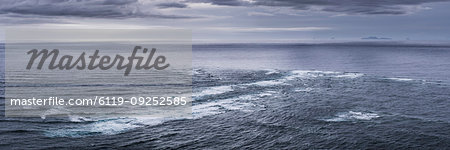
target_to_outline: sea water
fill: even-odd
[[[372,148],[377,149],[389,148],[420,149],[428,148],[437,149],[450,148],[450,47],[441,45],[346,43],[348,44],[205,44],[193,45],[193,70],[189,71],[193,76],[193,100],[192,117],[184,118],[164,118],[124,117],[99,119],[71,116],[64,118],[0,118],[0,148],[75,148],[79,147],[102,148],[209,148],[271,148],[356,149]],[[141,92],[145,94],[145,86],[141,86]],[[85,87],[93,89],[84,89],[94,91],[96,87]],[[4,97],[1,103],[4,110]]]

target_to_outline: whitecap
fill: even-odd
[[[276,74],[281,73],[279,71],[272,69],[267,69],[264,71],[268,71],[264,74],[267,75]]]
[[[41,119],[46,119],[47,116],[65,115],[69,115],[69,110],[65,108],[61,107],[55,107],[51,108],[47,110],[46,110],[42,113],[39,115]]]
[[[293,70],[295,71],[291,71],[291,75],[288,76],[284,79],[288,80],[292,80],[298,78],[313,78],[326,76],[340,78],[350,78],[352,79],[360,77],[364,75],[365,74],[357,73],[345,73],[330,71],[326,71],[308,70]]]
[[[285,84],[283,81],[279,80],[269,80],[267,81],[260,81],[252,83],[247,84],[245,85],[250,85],[265,86],[272,86]]]
[[[327,71],[323,71],[309,70],[293,70],[295,71],[291,71],[291,75],[286,76],[285,79],[288,80],[293,80],[297,78],[314,78],[328,75],[337,74],[340,72]]]
[[[224,112],[219,108],[217,103],[202,103],[204,104],[200,104],[192,106],[192,119],[196,119],[201,118],[207,116],[214,115]]]
[[[274,95],[271,93],[262,93],[257,96],[261,97],[264,97]]]
[[[247,112],[251,111],[251,108],[255,106],[255,105],[247,101],[256,99],[257,98],[253,95],[243,95],[236,98],[223,99],[221,100],[204,103],[192,106],[192,118],[195,119],[201,118],[207,116],[223,113],[228,110],[238,110],[242,111]]]
[[[181,119],[179,118],[171,118],[153,117],[149,117],[142,116],[138,117],[131,117],[107,118],[99,119],[101,118],[93,119],[88,119],[94,122],[91,123],[73,126],[67,126],[63,128],[57,129],[53,129],[49,130],[44,134],[50,137],[80,137],[92,135],[96,134],[111,135],[122,133],[126,131],[130,130],[147,125],[154,126],[165,122],[170,120]],[[79,122],[78,117],[72,117],[68,118],[75,122]]]
[[[372,113],[359,112],[349,111],[350,112],[341,113],[337,114],[335,118],[325,119],[324,119],[325,121],[334,122],[346,121],[357,120],[369,120],[374,119],[380,117],[378,114]]]
[[[152,126],[160,124],[171,120],[184,119],[196,119],[201,118],[207,116],[216,115],[231,110],[237,110],[247,112],[253,111],[253,108],[257,106],[250,102],[258,98],[256,96],[254,93],[253,95],[243,95],[238,97],[203,103],[192,106],[192,117],[178,118],[149,117],[144,116],[140,117],[119,118],[93,119],[76,116],[70,116],[69,119],[73,122],[93,121],[87,124],[78,124],[75,126],[67,126],[63,128],[56,129],[52,129],[48,130],[45,134],[50,137],[80,137],[98,134],[111,135],[122,133],[126,131],[130,130],[147,125]]]
[[[74,122],[80,122],[93,121],[93,119],[79,116],[73,115],[69,115],[69,121]]]
[[[225,86],[221,86],[211,87],[205,89],[200,92],[196,93],[193,94],[194,97],[200,97],[210,95],[224,94],[223,93],[234,91],[233,90],[232,86],[228,85]]]
[[[205,73],[200,69],[195,69],[192,71],[192,75],[197,75]]]
[[[313,88],[308,88],[310,87],[306,88],[300,88],[293,90],[296,92],[309,92],[313,90]]]
[[[56,129],[50,130],[45,133],[47,136],[54,137],[80,137],[88,135],[96,134],[100,134],[111,135],[121,133],[128,130],[138,127],[143,126],[141,125],[136,123],[136,119],[130,118],[110,118],[112,119],[99,120],[93,123],[82,125],[78,125],[74,127],[68,127],[61,129]]]
[[[136,120],[132,119],[116,119],[118,120],[101,121],[94,123],[88,126],[87,125],[88,129],[89,132],[100,133],[108,135],[112,135],[114,134],[121,133],[124,131],[132,129],[138,127],[142,126],[138,124],[136,124]]]
[[[365,74],[357,73],[343,73],[345,74],[337,75],[334,77],[341,78],[352,78],[350,79],[358,78],[364,75]]]
[[[412,81],[415,79],[405,78],[384,78],[386,79],[400,81]]]
[[[259,97],[263,97],[272,96],[274,94],[279,93],[277,91],[273,91],[269,90],[270,91],[266,91],[258,94]]]

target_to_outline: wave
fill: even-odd
[[[272,95],[277,93],[279,92],[275,91],[270,90],[268,91],[263,92],[257,95],[260,97],[263,97],[272,96]]]
[[[314,90],[314,88],[308,88],[310,87],[306,88],[300,88],[293,90],[296,92],[310,92]]]
[[[345,74],[337,75],[334,77],[341,78],[353,78],[351,79],[361,77],[365,74],[357,73],[343,73]]]
[[[305,70],[296,70],[292,71],[287,75],[280,79],[263,81],[260,81],[252,83],[244,84],[245,85],[269,86],[286,85],[288,85],[291,80],[293,80],[301,78],[308,78],[327,77],[344,78],[348,78],[352,79],[361,77],[365,74],[357,73],[345,73],[329,71],[306,70]]]
[[[347,72],[341,73],[343,72],[326,71],[308,70],[293,70],[295,71],[291,71],[291,75],[288,76],[284,79],[289,80],[293,80],[297,78],[310,78],[325,77],[344,78],[348,78],[352,79],[361,77],[365,74],[359,73],[353,73]]]
[[[119,118],[106,118],[102,119],[88,118],[76,116],[69,116],[69,121],[75,123],[86,122],[89,124],[76,124],[72,126],[67,126],[63,128],[57,129],[50,129],[44,133],[45,135],[51,137],[81,137],[100,134],[110,135],[122,133],[139,127],[148,126],[154,126],[168,121],[184,119],[199,119],[204,117],[209,116],[220,114],[229,111],[237,111],[250,112],[256,110],[259,108],[263,109],[265,107],[251,102],[260,98],[259,96],[264,93],[277,93],[274,91],[267,91],[264,92],[246,95],[242,95],[237,97],[224,99],[220,99],[215,101],[206,102],[197,104],[192,106],[192,117],[182,118],[147,117]]]
[[[72,126],[67,126],[63,128],[57,129],[51,129],[45,132],[45,135],[49,137],[81,137],[91,135],[101,134],[110,135],[121,133],[128,130],[138,127],[142,126],[142,124],[138,124],[138,122],[136,122],[137,118],[108,118],[110,119],[98,120],[89,124],[80,125]]]
[[[384,78],[386,79],[398,81],[414,81],[414,79],[406,78]]]
[[[258,98],[254,95],[243,95],[236,98],[223,99],[221,100],[195,105],[193,106],[192,119],[198,119],[207,116],[209,116],[223,113],[227,111],[234,110],[238,110],[246,112],[250,112],[254,109],[251,109],[257,106],[250,102],[245,102],[249,100],[254,100]]]
[[[45,135],[49,137],[81,137],[100,134],[108,135],[112,135],[122,133],[134,129],[145,126],[153,126],[161,124],[168,121],[184,119],[197,119],[213,115],[224,113],[231,110],[238,110],[246,112],[249,112],[253,110],[253,107],[258,107],[250,102],[244,102],[246,101],[255,99],[257,97],[254,95],[244,95],[234,98],[226,99],[195,105],[192,108],[192,117],[184,118],[143,117],[123,118],[113,118],[99,119],[87,118],[75,116],[70,116],[69,119],[70,121],[75,123],[84,122],[91,122],[88,124],[77,124],[70,126],[65,126],[64,128],[54,129],[50,129],[45,132]]]
[[[374,113],[361,112],[347,111],[349,112],[340,113],[336,115],[336,117],[328,119],[324,119],[324,121],[331,122],[352,121],[359,120],[369,120],[381,117],[379,115]]]
[[[85,122],[85,124],[78,124],[66,126],[63,128],[49,130],[44,134],[51,137],[80,137],[99,134],[107,134],[105,135],[117,134],[140,127],[157,125],[168,121],[182,119],[196,119],[221,114],[230,111],[238,111],[249,112],[265,108],[264,106],[258,105],[254,102],[261,98],[271,97],[278,93],[278,91],[272,89],[263,91],[246,92],[242,95],[237,95],[223,99],[214,99],[214,97],[206,97],[212,100],[204,101],[197,101],[192,107],[192,117],[186,118],[164,118],[144,117],[122,118],[115,118],[97,119],[74,116],[69,116],[69,121],[74,123]],[[351,79],[363,76],[362,74],[354,73],[344,73],[327,71],[303,70],[294,70],[277,79],[267,80],[241,84],[224,85],[209,87],[205,87],[192,95],[195,100],[207,96],[213,96],[235,91],[255,86],[262,87],[273,87],[283,85],[283,86],[288,85],[293,80],[297,78],[333,77],[340,78],[349,78]],[[350,111],[346,114],[341,114],[336,118],[328,119],[328,121],[336,120],[356,119],[373,118],[372,114],[363,113]],[[295,89],[296,92],[308,92],[314,90],[313,88],[307,88],[303,89]],[[263,74],[270,75],[280,71],[272,70]],[[205,73],[201,70],[195,70],[199,73]],[[51,114],[54,112],[49,112],[47,113]],[[44,115],[42,119],[46,119]]]
[[[91,118],[82,117],[74,115],[69,115],[68,119],[69,119],[70,122],[89,122],[96,121]]]
[[[222,94],[224,93],[233,91],[233,89],[231,85],[225,85],[223,86],[209,87],[197,93],[195,93],[194,92],[193,97],[201,97],[209,95],[213,95]]]
[[[250,85],[265,86],[272,86],[286,84],[281,80],[269,80],[267,81],[260,81],[252,83],[246,84],[243,85]]]
[[[264,74],[267,75],[277,74],[281,73],[277,70],[273,69],[267,69],[264,71],[268,71]]]

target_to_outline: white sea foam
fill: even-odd
[[[352,79],[361,77],[365,74],[357,73],[346,73],[342,74],[334,76],[334,77],[341,78],[351,78]]]
[[[250,85],[265,86],[272,86],[286,84],[281,80],[270,80],[266,81],[260,81],[252,83],[246,84],[244,85]]]
[[[202,71],[201,73],[201,69],[195,69],[192,71],[192,75],[204,74],[203,73]]]
[[[229,99],[225,100],[221,101],[220,100],[219,105],[227,110],[241,110],[246,111],[245,108],[250,108],[248,107],[254,106],[252,104],[244,102],[237,102],[236,100],[232,99]]]
[[[87,127],[88,131],[90,132],[97,133],[101,133],[109,135],[120,133],[126,130],[132,129],[138,127],[142,126],[135,123],[137,122],[135,120],[125,119],[118,119],[116,120],[104,121],[96,122]]]
[[[233,90],[232,86],[228,85],[224,85],[226,86],[222,86],[210,87],[205,89],[200,92],[196,93],[193,94],[194,97],[200,97],[208,95],[213,95],[222,94],[224,93],[233,91]]]
[[[261,97],[265,97],[273,95],[272,93],[262,93],[257,96]]]
[[[142,126],[143,125],[137,124],[136,119],[128,118],[111,118],[113,119],[98,120],[95,122],[88,124],[79,125],[72,127],[66,127],[68,128],[50,130],[44,134],[48,135],[46,136],[57,137],[80,137],[96,133],[99,134],[111,135],[120,133],[127,130]],[[80,122],[77,120],[75,120],[75,122]]]
[[[266,69],[267,72],[264,74],[268,75],[280,73],[279,71],[272,69]]]
[[[44,113],[40,114],[41,119],[46,119],[47,116],[58,115],[67,115],[69,114],[68,111],[69,113],[68,109],[61,107],[53,107],[53,108],[46,110]]]
[[[271,96],[274,94],[279,93],[276,91],[267,91],[263,92],[257,95],[260,97],[264,97]]]
[[[304,70],[293,70],[295,71],[291,71],[291,74],[286,76],[283,78],[274,80],[260,81],[245,84],[231,85],[222,86],[210,87],[203,90],[197,93],[192,94],[195,97],[200,97],[208,95],[215,95],[233,91],[233,86],[249,86],[253,85],[260,86],[269,86],[284,85],[288,85],[287,83],[291,80],[293,80],[297,78],[314,78],[322,76],[327,76],[341,78],[357,78],[363,76],[363,74],[357,73],[344,73],[329,71]],[[271,74],[272,71],[267,72]]]
[[[412,81],[415,79],[405,78],[384,78],[386,79],[400,81]]]
[[[325,119],[325,121],[334,122],[346,121],[357,120],[369,120],[380,117],[378,114],[372,113],[359,112],[349,111],[350,112],[340,113],[339,113],[335,118]]]
[[[307,87],[309,88],[300,88],[293,90],[296,92],[309,92],[314,90],[314,88],[311,88]]]
[[[179,118],[158,118],[146,117],[124,118],[101,120],[94,120],[76,116],[71,116],[69,119],[73,122],[96,121],[91,123],[75,126],[77,127],[70,127],[66,129],[50,130],[47,135],[54,136],[61,136],[65,137],[70,136],[83,136],[97,133],[102,134],[116,134],[139,127],[146,125],[157,125],[170,120],[181,119]],[[186,119],[196,119],[208,116],[220,114],[230,110],[249,111],[255,110],[258,106],[251,102],[262,97],[271,96],[277,93],[277,91],[264,91],[266,92],[248,95],[244,95],[234,98],[225,99],[193,105],[192,110],[192,117]],[[329,75],[331,77],[347,77],[352,78],[355,76],[359,77],[359,75],[353,74],[346,74],[339,76],[339,73],[328,71],[306,71],[299,70],[295,71],[292,71],[291,74],[281,79],[264,81],[259,81],[252,83],[211,87],[205,88],[199,92],[193,94],[194,97],[198,97],[221,94],[234,91],[234,87],[246,88],[245,86],[253,85],[260,86],[272,86],[285,84],[291,80],[297,78],[311,78]],[[326,121],[336,121],[353,119],[368,120],[379,117],[378,115],[370,113],[364,113],[351,111],[347,113],[339,114],[336,118],[328,119]],[[314,88],[307,88],[303,89],[296,89],[297,92],[305,92],[312,91]],[[267,72],[269,75],[277,72]]]
[[[340,72],[329,71],[325,71],[311,70],[310,70],[296,70],[292,71],[292,73],[299,74],[335,74]]]
[[[339,72],[327,71],[308,70],[307,70],[295,70],[290,72],[292,73],[284,78],[286,79],[284,80],[293,80],[297,78],[315,78],[324,76],[337,77],[339,75],[343,75],[343,74]],[[349,76],[351,75],[346,75]],[[335,76],[332,76],[333,75]]]
[[[251,107],[254,107],[255,105],[247,101],[256,99],[257,98],[253,95],[243,95],[236,98],[223,99],[221,100],[205,103],[194,105],[192,110],[193,118],[194,119],[202,118],[203,117],[223,113],[228,110],[236,110],[245,111],[247,112],[251,110]]]
[[[93,121],[93,119],[89,118],[82,117],[74,115],[70,115],[69,118],[70,121],[73,122],[80,122]]]
[[[122,133],[126,131],[130,130],[147,125],[154,126],[165,122],[171,120],[182,119],[180,118],[169,118],[151,117],[139,116],[141,117],[120,118],[116,118],[90,119],[90,121],[95,121],[95,122],[73,126],[68,126],[65,128],[58,129],[54,129],[50,130],[45,133],[47,136],[54,137],[81,137],[96,134],[112,135]],[[81,122],[84,120],[73,119],[78,117],[70,117],[71,121],[76,122]]]
[[[218,107],[217,103],[202,103],[204,104],[200,104],[192,106],[192,118],[195,119],[201,118],[203,117],[217,114],[222,113],[222,110],[220,110],[220,107]]]
[[[69,127],[61,129],[53,129],[46,132],[46,135],[52,137],[81,137],[90,135],[95,134],[101,134],[110,135],[117,134],[133,129],[147,125],[151,126],[160,124],[171,120],[184,119],[196,119],[201,118],[207,116],[216,115],[225,112],[229,110],[237,110],[247,112],[252,111],[256,105],[252,104],[251,101],[257,99],[256,95],[244,95],[234,98],[225,99],[209,102],[208,102],[192,106],[192,117],[186,118],[169,118],[147,117],[118,118],[100,119],[89,119],[81,117],[75,116],[70,116],[69,120],[73,122],[94,121],[91,123],[74,126]]]
[[[297,78],[314,78],[320,76],[317,73],[317,71],[313,71],[301,70],[294,70],[296,71],[291,71],[291,74],[285,77],[286,80],[293,80]]]

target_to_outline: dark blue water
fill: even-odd
[[[193,45],[193,99],[193,117],[184,119],[164,118],[119,118],[95,119],[72,116],[65,118],[0,118],[0,148],[36,148],[40,149],[53,148],[152,148],[159,149],[168,148],[197,149],[261,148],[314,149],[450,149],[450,47],[426,45],[352,43],[348,44],[237,44]]]

